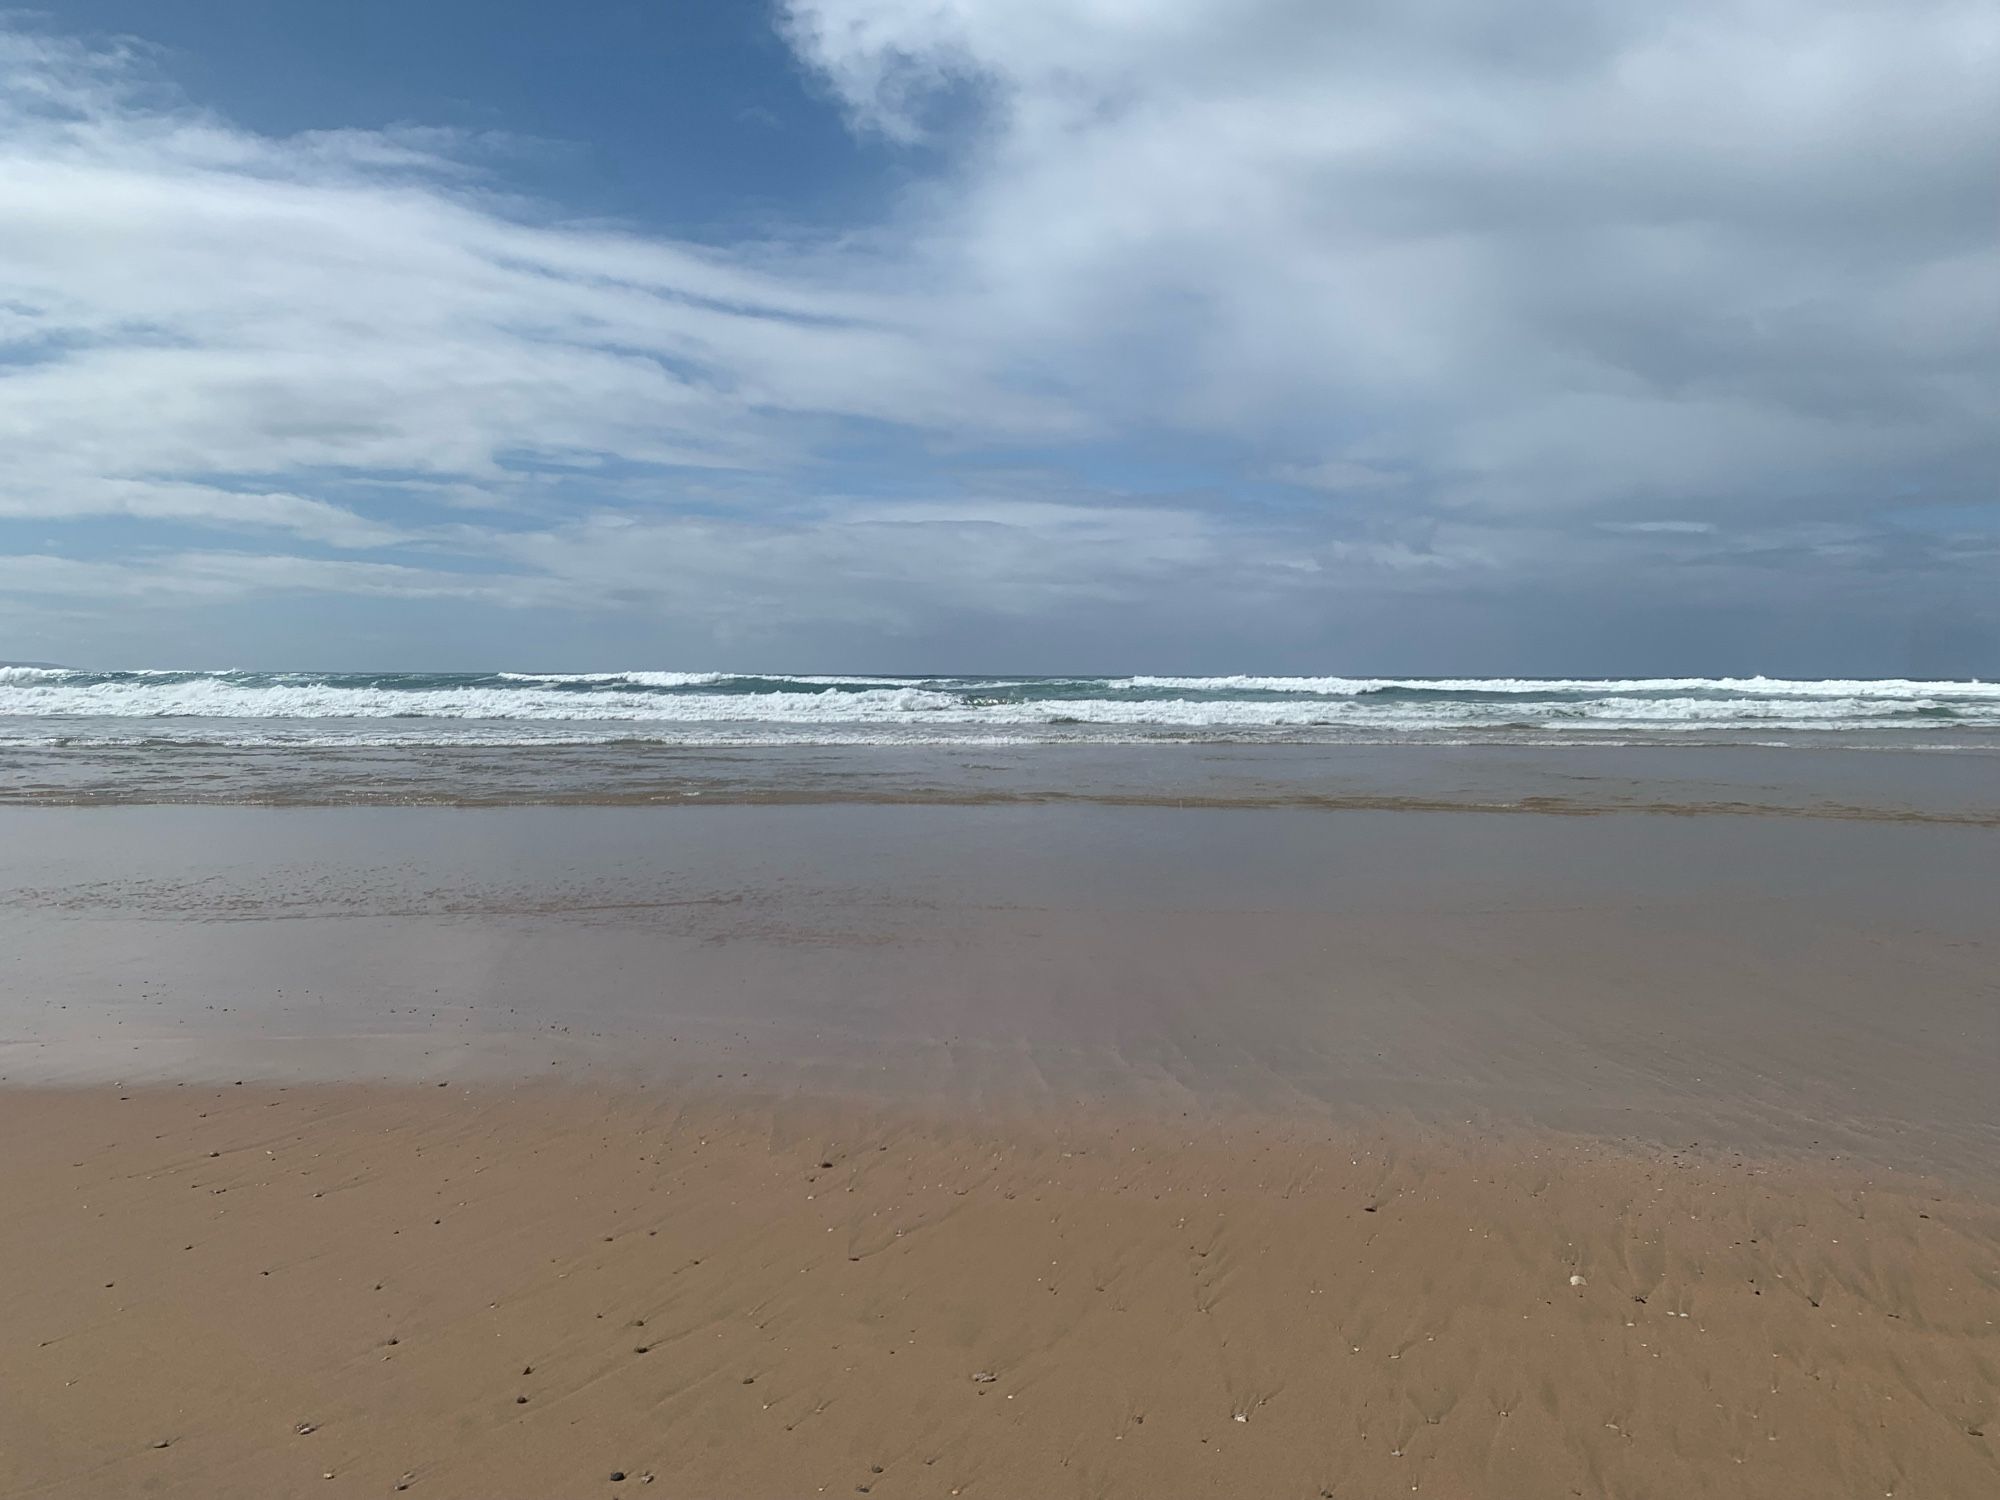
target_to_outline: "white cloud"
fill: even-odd
[[[411,531],[372,521],[334,504],[284,491],[242,490],[182,481],[101,477],[82,471],[37,474],[24,463],[10,483],[0,484],[0,518],[62,519],[109,516],[142,520],[179,522],[234,530],[273,531],[342,548],[385,546],[412,539]]]
[[[1440,505],[1506,515],[1653,507],[1666,495],[1754,516],[1908,492],[1990,496],[2000,401],[2000,214],[1990,178],[2000,138],[2000,13],[1982,0],[1702,0],[1666,8],[1567,0],[1498,7],[1472,0],[1151,0],[790,0],[790,33],[864,125],[910,137],[940,98],[978,101],[986,127],[930,237],[994,330],[1068,351],[1069,365],[1127,423],[1189,424],[1279,451],[1301,476],[1406,473]]]
[[[82,560],[54,554],[0,554],[0,590],[13,594],[92,598],[116,607],[132,601],[233,601],[260,596],[294,597],[311,594],[337,594],[386,599],[423,600],[441,599],[510,607],[560,604],[564,601],[547,581],[530,578],[458,573],[389,563],[227,551],[185,551],[114,560]]]

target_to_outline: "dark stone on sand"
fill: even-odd
[[[622,1482],[626,1477],[624,1471],[613,1471],[608,1475],[610,1482]]]

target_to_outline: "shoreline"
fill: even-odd
[[[88,806],[346,807],[1013,806],[1260,808],[1337,811],[1456,811],[1591,815],[1622,811],[1691,816],[1745,815],[2000,826],[2000,750],[1991,744],[1947,746],[1637,744],[1616,746],[1195,742],[1150,744],[689,746],[620,742],[564,746],[377,744],[0,746],[0,812]]]
[[[7,813],[0,871],[0,1080],[41,1082],[565,1077],[690,1088],[723,1082],[1000,1117],[1074,1108],[1526,1125],[1661,1142],[1712,1140],[1764,1154],[1834,1152],[1905,1168],[1990,1176],[2000,1152],[1990,1081],[2000,1056],[1995,974],[2000,845],[1987,829],[1818,819],[1547,817],[1004,805],[985,807],[709,807],[655,819],[606,808],[418,809],[141,808]]]
[[[1462,813],[1518,816],[1605,817],[1620,815],[1670,817],[1756,817],[1987,828],[2000,828],[2000,811],[1931,811],[1820,804],[1804,807],[1736,802],[1602,802],[1533,798],[1512,802],[1458,801],[1439,798],[1289,795],[1207,795],[1028,792],[896,792],[871,795],[858,790],[814,794],[746,791],[720,793],[582,794],[485,800],[414,797],[346,797],[336,800],[170,797],[123,800],[107,797],[10,802],[0,797],[0,813],[12,807],[75,810],[144,807],[246,808],[307,811],[378,807],[403,807],[477,812],[521,808],[697,809],[701,807],[1090,807],[1150,809],[1400,813]]]

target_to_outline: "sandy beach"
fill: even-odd
[[[1245,1128],[1193,1131],[1101,1121],[995,1130],[851,1106],[450,1084],[396,1089],[185,1087],[0,1093],[5,1162],[2,1494],[622,1495],[1190,1495],[1974,1496],[1992,1493],[2000,1210],[1918,1178],[1760,1163],[1728,1151],[1634,1151],[1549,1133],[1477,1137]]]
[[[2000,1261],[1992,833],[1919,821],[1140,808],[811,806],[660,810],[137,808],[13,811],[0,861],[0,1140],[0,1495],[801,1496],[1978,1496],[1994,1493]]]

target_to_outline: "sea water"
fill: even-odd
[[[1396,800],[1494,805],[1547,796],[1589,808],[1608,782],[1694,783],[1679,803],[1734,802],[1742,784],[1768,783],[1792,801],[1854,802],[1846,781],[1883,782],[1883,770],[1775,774],[1769,762],[1664,752],[1851,749],[1955,752],[1974,761],[1962,771],[1921,774],[1967,782],[1946,801],[1984,810],[1978,785],[2000,787],[2000,682],[1893,679],[1662,678],[1584,679],[1267,676],[790,675],[692,671],[393,673],[110,671],[0,666],[0,799],[16,801],[435,801],[660,800],[690,796],[944,798],[1075,795],[1105,800]],[[1611,788],[1613,805],[1647,804],[1644,792]]]

